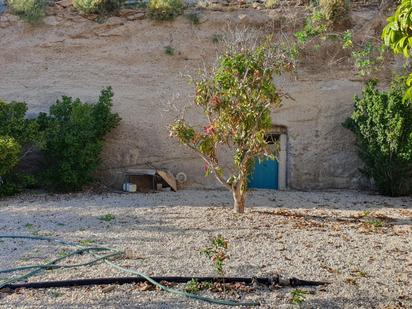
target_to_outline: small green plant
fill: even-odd
[[[82,12],[86,14],[98,14],[103,15],[110,14],[110,13],[118,11],[121,7],[123,2],[122,0],[73,0],[73,6]]]
[[[195,12],[190,12],[192,13],[187,14],[186,17],[193,25],[199,25],[200,23],[200,17],[199,13]]]
[[[93,104],[82,103],[78,98],[74,100],[70,97],[65,96],[50,107],[49,115],[42,113],[38,117],[37,121],[42,132],[44,142],[41,145],[47,164],[44,168],[42,179],[45,186],[52,190],[63,192],[78,191],[93,180],[93,174],[100,162],[100,155],[102,151],[105,135],[118,125],[120,118],[117,113],[111,113],[113,93],[110,86],[102,91],[97,103]]]
[[[225,261],[230,257],[227,255],[228,243],[222,235],[219,235],[212,239],[211,245],[201,250],[201,254],[202,254],[209,258],[212,262],[215,270],[218,275],[224,277],[224,265]]]
[[[366,210],[362,212],[360,216],[362,217],[366,217],[370,216],[371,212],[372,211],[366,211]]]
[[[364,278],[368,277],[368,275],[365,271],[359,270],[354,270],[353,273],[354,274],[359,277],[363,277]]]
[[[278,4],[278,0],[265,0],[265,6],[267,9],[271,9],[275,7]]]
[[[8,0],[8,4],[13,14],[17,15],[24,20],[33,25],[40,23],[45,14],[45,12],[47,5],[47,0]]]
[[[82,239],[84,240],[80,240],[79,243],[80,245],[85,246],[89,246],[96,242],[95,240],[89,239]]]
[[[291,303],[299,305],[303,303],[305,300],[305,296],[307,293],[306,291],[299,289],[295,289],[290,292],[291,296],[290,301]]]
[[[371,42],[367,42],[358,50],[352,51],[352,56],[356,70],[358,75],[362,77],[371,76],[379,67],[383,60],[383,55],[384,49],[375,47]]]
[[[175,51],[175,49],[171,46],[169,45],[164,47],[164,51],[166,55],[172,55],[170,56],[174,55]]]
[[[25,225],[25,227],[29,233],[30,232],[33,235],[39,235],[40,231],[40,230],[34,228],[34,225],[30,223],[29,223]]]
[[[352,48],[353,46],[353,38],[352,40],[353,35],[351,30],[346,30],[342,35],[342,43],[343,41],[342,48],[345,49]]]
[[[219,33],[214,33],[212,36],[212,42],[216,44],[222,41],[223,39],[223,34]]]
[[[327,31],[328,27],[328,26],[325,20],[324,16],[321,11],[317,10],[314,10],[310,16],[306,19],[306,22],[303,30],[299,31],[294,34],[296,38],[300,44],[305,44],[311,39],[319,36],[323,34]]]
[[[284,58],[289,60],[285,62],[285,70],[288,71],[292,71],[295,69],[297,61],[298,61],[300,53],[298,45],[295,43],[293,44],[280,44],[281,53],[286,57]]]
[[[159,20],[171,20],[178,16],[182,14],[184,10],[184,4],[183,0],[149,0],[148,6],[149,12],[149,16],[154,19]]]
[[[213,282],[209,281],[203,281],[201,284],[201,289],[204,289],[209,290],[213,289],[214,285]]]
[[[186,283],[185,287],[185,291],[189,293],[195,294],[199,292],[201,290],[201,286],[198,280],[194,278],[193,278],[188,282]]]
[[[67,249],[63,249],[59,251],[58,256],[60,257],[64,257],[68,255],[68,253],[69,253],[71,252]]]
[[[28,222],[25,226],[26,229],[31,230],[33,229],[33,224],[29,223]]]
[[[109,222],[113,220],[115,220],[115,216],[114,215],[109,213],[110,214],[103,215],[98,218],[99,220]]]
[[[376,228],[380,228],[384,226],[384,222],[382,220],[374,219],[375,220],[370,220],[366,222],[367,224]]]

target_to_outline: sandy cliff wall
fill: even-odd
[[[33,28],[26,25],[9,15],[3,15],[0,20],[0,96],[8,100],[24,100],[29,104],[30,114],[44,111],[62,95],[78,97],[87,101],[94,101],[104,86],[111,85],[115,93],[114,108],[122,117],[121,125],[109,135],[104,153],[104,163],[100,172],[107,184],[119,184],[125,171],[129,169],[146,167],[167,168],[176,173],[183,170],[188,176],[188,186],[218,186],[212,178],[204,179],[203,174],[203,163],[169,137],[167,127],[174,116],[166,103],[171,100],[177,105],[186,103],[192,94],[192,88],[181,75],[195,70],[203,61],[208,62],[215,58],[216,47],[212,40],[212,36],[223,31],[228,20],[239,24],[262,25],[273,19],[270,14],[253,10],[232,12],[205,12],[200,26],[194,26],[183,16],[173,22],[159,23],[144,19],[142,14],[131,17],[113,17],[104,23],[99,24],[72,13],[59,13],[46,17],[44,26]],[[358,160],[355,153],[353,136],[340,125],[351,112],[353,95],[360,92],[361,83],[349,80],[343,73],[335,76],[327,74],[322,76],[303,72],[298,79],[286,77],[277,78],[278,85],[295,99],[284,101],[283,107],[274,113],[274,123],[288,126],[288,185],[293,188],[353,188],[359,185]],[[175,49],[175,54],[171,56],[165,54],[164,47],[169,45]]]

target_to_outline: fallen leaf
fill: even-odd
[[[109,285],[105,287],[102,289],[102,290],[103,293],[107,293],[111,292],[116,289],[116,286],[114,285]]]

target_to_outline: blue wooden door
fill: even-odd
[[[257,158],[255,161],[255,165],[251,172],[249,179],[249,183],[248,184],[249,188],[275,189],[278,189],[278,161],[276,160],[265,159],[260,161]]]

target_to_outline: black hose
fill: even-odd
[[[278,276],[271,278],[265,278],[259,277],[255,278],[229,277],[184,277],[168,276],[166,277],[152,277],[152,279],[158,282],[164,281],[174,283],[186,283],[191,280],[194,279],[200,282],[208,282],[241,283],[250,284],[257,283],[269,286],[275,285],[280,286],[288,286],[292,287],[301,286],[316,286],[329,284],[326,282],[302,280],[295,278],[284,279]],[[101,278],[79,279],[69,280],[53,281],[35,282],[15,284],[8,284],[3,288],[13,290],[21,288],[35,289],[46,288],[72,287],[75,286],[99,285],[116,284],[125,284],[145,282],[148,281],[142,277],[112,277],[108,278]]]

